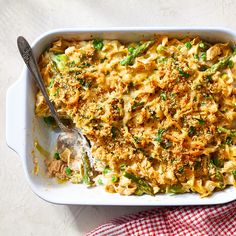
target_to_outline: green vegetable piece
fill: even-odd
[[[90,164],[89,159],[86,153],[85,152],[82,154],[83,168],[83,182],[88,185],[91,186],[92,186],[93,183],[90,177],[91,169],[91,168]]]
[[[194,59],[199,60],[199,58],[198,54],[195,54],[194,57]]]
[[[183,189],[181,184],[177,184],[170,186],[167,190],[168,193],[176,193],[174,194],[180,193],[184,193],[185,192],[184,189]]]
[[[205,61],[206,61],[206,53],[202,53],[201,56],[202,60]]]
[[[103,45],[103,40],[99,39],[94,39],[93,42],[93,47],[97,50],[101,50],[103,48],[104,44]]]
[[[66,167],[65,170],[66,175],[69,175],[67,176],[71,175],[72,171],[69,167]]]
[[[217,129],[218,133],[223,133],[230,134],[230,130],[223,127],[218,127]]]
[[[60,160],[60,154],[57,152],[55,152],[53,157],[55,158],[53,159]]]
[[[179,71],[180,76],[185,78],[189,78],[191,75],[185,72],[184,72],[182,68],[178,68],[177,70]]]
[[[231,60],[229,60],[228,63],[229,68],[232,69],[234,66],[234,62]]]
[[[194,126],[190,126],[189,131],[188,133],[189,137],[193,137],[196,133],[196,128]]]
[[[157,137],[156,135],[155,141],[160,142],[162,142],[162,135],[165,134],[163,133],[167,131],[164,129],[160,129],[159,131],[158,129]]]
[[[118,179],[117,176],[113,175],[115,176],[112,176],[112,182],[117,182]]]
[[[98,179],[98,184],[101,185],[103,185],[103,182],[101,178]]]
[[[199,46],[201,49],[205,49],[206,47],[206,46],[202,41],[201,43],[200,41]]]
[[[126,172],[125,171],[124,176],[127,178],[131,180],[135,183],[137,184],[137,191],[135,191],[139,194],[137,195],[141,195],[145,193],[150,195],[154,195],[152,187],[143,179],[140,178],[131,173]]]
[[[191,42],[187,42],[186,41],[185,46],[187,49],[191,49],[192,45]]]
[[[59,71],[63,71],[67,63],[68,59],[69,59],[67,55],[63,54],[56,54],[55,56],[55,53],[52,57],[52,59],[55,63]]]
[[[227,57],[218,62],[213,65],[208,69],[207,69],[206,73],[207,72],[210,74],[212,74],[221,69],[225,69],[223,68],[227,67],[228,63],[230,59],[230,57]]]
[[[234,48],[233,50],[233,54],[235,57],[236,53],[236,48]]]
[[[133,47],[129,47],[128,50],[128,51],[131,55],[134,51],[136,49]]]
[[[122,66],[129,65],[131,65],[136,57],[137,57],[150,47],[154,42],[155,41],[150,41],[146,42],[134,49],[132,53],[122,60],[120,63]]]
[[[166,48],[162,45],[158,45],[156,49],[157,53],[160,53]]]
[[[109,166],[106,166],[103,171],[103,173],[104,175],[110,172],[110,170]]]
[[[34,144],[35,148],[45,157],[48,158],[50,155],[48,151],[47,151],[36,141]]]

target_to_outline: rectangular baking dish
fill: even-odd
[[[21,159],[23,166],[26,178],[32,190],[41,198],[51,203],[64,204],[112,205],[137,205],[143,206],[198,205],[219,204],[229,202],[236,199],[236,188],[232,187],[228,187],[223,191],[214,193],[212,196],[205,198],[200,198],[199,195],[192,193],[178,194],[174,195],[162,194],[156,195],[155,197],[146,195],[140,196],[121,196],[117,194],[106,193],[101,187],[89,188],[81,184],[76,185],[71,183],[59,184],[53,179],[48,179],[45,174],[45,167],[43,162],[43,158],[39,158],[39,173],[37,177],[33,173],[34,166],[33,161],[33,155],[40,156],[34,148],[34,141],[37,140],[45,149],[52,147],[52,138],[55,134],[47,128],[43,122],[35,117],[34,112],[35,94],[37,90],[25,66],[19,78],[7,91],[6,106],[6,140],[10,148],[17,152]],[[33,42],[32,47],[37,58],[52,42],[61,37],[68,39],[88,40],[93,38],[112,39],[117,39],[121,41],[136,41],[151,38],[156,34],[164,34],[173,37],[181,38],[187,36],[192,37],[199,36],[205,40],[215,42],[229,42],[233,44],[236,40],[236,32],[228,29],[210,28],[134,28],[78,29],[61,29],[50,31],[42,35]]]

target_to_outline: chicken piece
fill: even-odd
[[[216,57],[220,55],[222,52],[221,48],[219,44],[215,44],[215,45],[209,48],[206,53],[207,59],[208,60],[212,60]]]
[[[47,170],[50,177],[56,176],[57,177],[60,179],[66,179],[67,175],[66,177],[65,169],[66,165],[62,160],[52,160],[52,161],[48,163]]]

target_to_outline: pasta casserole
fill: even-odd
[[[79,156],[74,156],[69,149],[57,150],[45,160],[49,177],[55,177],[62,181],[67,180],[73,183],[84,183],[90,186],[101,185],[109,192],[125,195],[140,195],[144,194],[197,192],[203,197],[210,195],[215,191],[219,191],[230,185],[236,186],[236,125],[235,121],[236,113],[236,90],[235,86],[236,70],[236,51],[226,43],[209,43],[198,37],[179,39],[157,35],[153,40],[136,42],[122,43],[117,40],[104,40],[96,39],[85,41],[77,41],[60,39],[52,44],[41,56],[39,62],[39,67],[50,97],[62,119],[81,130],[91,143],[94,162],[93,169],[87,155],[82,150]],[[43,119],[48,125],[54,123],[42,94],[37,92],[35,114]]]

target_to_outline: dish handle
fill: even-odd
[[[25,113],[24,108],[24,92],[23,73],[18,80],[12,85],[8,88],[6,95],[6,141],[8,146],[18,154],[21,155],[23,150],[24,144],[23,145],[24,139],[24,126],[23,128],[24,121],[24,117]]]

